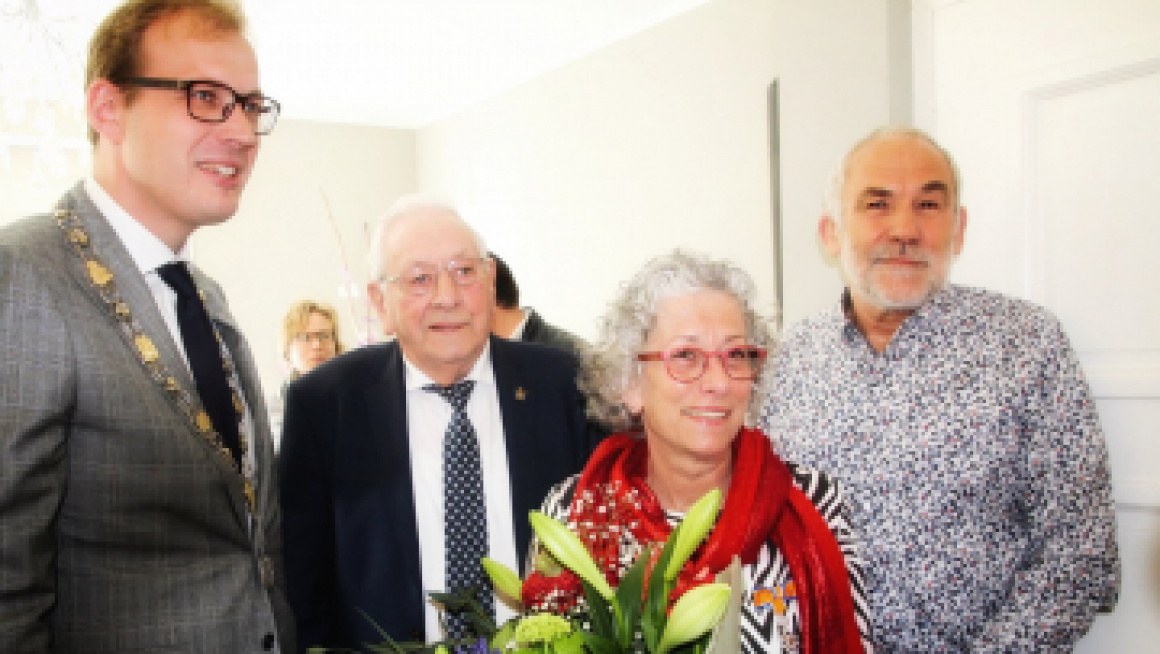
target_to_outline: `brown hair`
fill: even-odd
[[[293,304],[283,320],[283,345],[282,349],[284,357],[288,358],[291,344],[295,337],[305,329],[305,325],[311,314],[318,314],[327,318],[331,323],[336,355],[344,352],[344,348],[339,336],[337,314],[334,308],[330,305],[310,300],[305,300]]]
[[[142,67],[141,41],[147,29],[160,20],[170,18],[189,11],[198,19],[199,27],[209,33],[244,33],[246,26],[245,16],[235,0],[128,0],[107,16],[94,33],[89,43],[84,85],[86,89],[97,79],[106,79],[114,83],[137,75]],[[95,145],[97,141],[97,133],[90,127],[87,132],[90,142]],[[133,100],[132,88],[126,91],[128,102]]]

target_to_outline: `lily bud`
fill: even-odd
[[[689,510],[677,529],[676,540],[673,546],[672,554],[664,575],[666,582],[675,579],[690,556],[713,527],[722,501],[722,492],[718,489],[713,489],[700,498]]]
[[[613,601],[614,593],[607,580],[579,538],[563,524],[537,511],[530,511],[529,521],[539,540],[559,562],[585,581],[607,600]]]
[[[705,634],[716,626],[727,608],[731,594],[730,585],[721,583],[712,583],[695,587],[684,594],[675,604],[668,618],[657,648],[656,654],[664,654],[675,647]]]
[[[488,575],[496,592],[507,599],[519,603],[522,592],[522,580],[511,570],[501,563],[490,558],[482,557],[481,564]]]

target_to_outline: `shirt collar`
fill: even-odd
[[[955,286],[947,282],[901,323],[891,340],[892,345],[903,335],[917,329],[933,315],[946,311],[946,307],[955,302],[953,295]],[[845,287],[833,315],[837,324],[841,326],[846,339],[858,339],[865,342],[865,335],[854,320],[850,289]]]
[[[188,246],[184,247],[175,255],[169,247],[121,207],[90,174],[84,180],[84,188],[90,199],[96,207],[100,211],[125,247],[136,266],[143,275],[152,272],[160,266],[178,259],[188,260]]]
[[[400,348],[405,366],[405,387],[407,391],[422,390],[427,386],[436,383],[425,373],[414,364]],[[490,370],[490,338],[485,344],[484,348],[470,371],[461,380],[472,380],[476,382],[476,387],[492,379],[491,375],[486,373]]]

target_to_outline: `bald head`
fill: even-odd
[[[958,168],[952,156],[948,152],[923,130],[911,127],[888,127],[877,128],[848,150],[835,169],[832,175],[825,200],[825,213],[838,222],[842,221],[844,210],[842,200],[845,188],[850,179],[851,171],[856,165],[869,146],[891,141],[908,141],[920,143],[934,151],[945,162],[951,173],[951,186],[949,190],[952,206],[958,207],[961,201],[961,180]]]

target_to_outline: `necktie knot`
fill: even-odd
[[[182,299],[197,296],[197,288],[187,267],[183,261],[174,261],[158,267],[157,272],[163,281]]]
[[[457,411],[464,411],[467,403],[475,384],[475,380],[462,380],[449,385],[431,384],[424,387],[425,390],[439,394],[452,405],[453,409]]]

